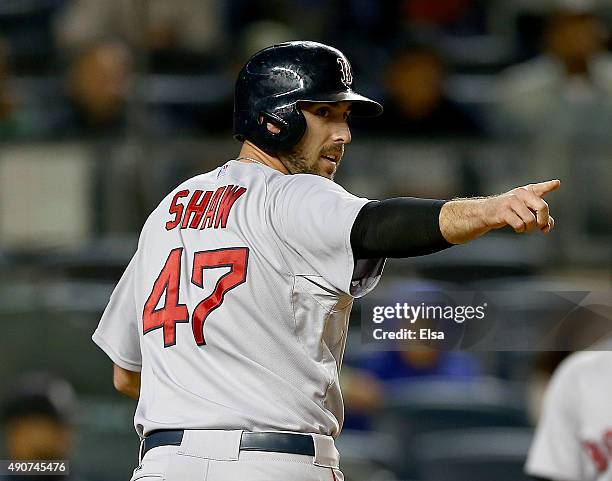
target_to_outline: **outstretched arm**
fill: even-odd
[[[409,198],[396,198],[372,202],[364,206],[359,213],[353,225],[351,233],[351,244],[355,259],[386,257],[408,257],[428,254],[475,239],[489,231],[509,225],[517,232],[530,232],[537,227],[547,234],[554,226],[554,219],[550,216],[548,205],[542,197],[560,186],[558,179],[516,188],[504,194],[483,198],[456,199],[448,202],[436,200]]]

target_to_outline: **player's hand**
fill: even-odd
[[[554,228],[554,220],[549,211],[549,205],[542,199],[545,195],[559,188],[560,180],[552,180],[544,182],[531,184],[513,189],[506,193],[486,198],[458,199],[447,202],[442,207],[439,218],[440,230],[445,239],[451,244],[462,244],[477,238],[493,229],[497,229],[510,225],[517,233],[531,232],[537,228],[547,234]]]
[[[538,229],[547,234],[554,228],[554,219],[550,214],[548,205],[542,197],[560,187],[560,180],[549,180],[549,181],[531,184],[513,189],[506,193],[482,200],[482,220],[488,229],[497,229],[509,225],[518,233],[532,232],[533,230]]]

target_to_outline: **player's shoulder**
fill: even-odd
[[[177,193],[184,191],[205,190],[214,190],[219,187],[229,184],[240,185],[251,185],[255,182],[259,182],[261,178],[265,177],[262,172],[252,168],[249,169],[250,165],[233,160],[229,160],[224,164],[208,172],[196,175],[182,182],[166,195],[164,199],[160,202],[160,206],[172,200]]]
[[[612,352],[606,351],[579,351],[571,354],[559,365],[553,376],[554,381],[558,385],[572,386],[572,389],[580,385],[584,381],[588,380],[587,384],[590,384],[594,377],[598,377],[601,372],[608,372],[607,369],[612,363]]]
[[[185,180],[176,186],[172,191],[167,194],[166,198],[170,198],[178,192],[185,190],[197,189],[197,188],[210,185],[216,182],[216,180],[219,176],[222,166],[211,171],[204,173],[199,174]]]
[[[288,184],[311,185],[320,185],[324,186],[331,185],[337,186],[337,184],[331,180],[325,177],[319,175],[303,173],[297,173],[299,174],[285,175],[280,175],[271,179],[275,182],[281,184]]]
[[[559,369],[567,373],[583,372],[586,370],[590,371],[598,368],[601,366],[608,366],[612,365],[612,352],[603,350],[601,351],[583,351],[572,353],[560,364]]]
[[[325,177],[312,174],[299,173],[301,174],[286,175],[280,174],[269,179],[268,183],[271,190],[287,193],[293,192],[307,194],[313,194],[319,192],[331,192],[344,194],[348,192],[341,186],[335,182]]]

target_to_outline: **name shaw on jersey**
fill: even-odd
[[[178,226],[182,229],[226,228],[227,222],[231,209],[238,198],[246,192],[247,188],[230,184],[220,187],[215,191],[208,191],[196,190],[192,192],[188,190],[181,190],[175,194],[169,208],[169,213],[175,217],[166,223],[166,230],[172,230]]]

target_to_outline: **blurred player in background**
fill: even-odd
[[[565,347],[570,347],[573,342],[575,352],[562,362],[552,376],[545,393],[537,428],[525,468],[527,473],[541,480],[552,481],[607,481],[612,479],[612,412],[609,407],[609,400],[612,389],[612,343],[611,328],[612,310],[605,306],[609,299],[600,304],[585,308],[579,307],[567,316],[562,327]]]
[[[541,417],[526,466],[527,473],[540,479],[555,481],[572,481],[609,480],[612,472],[610,468],[612,443],[612,414],[609,408],[609,397],[612,390],[612,351],[588,351],[573,354],[565,360],[554,374],[545,396]]]

